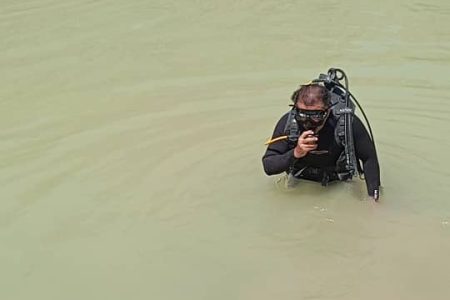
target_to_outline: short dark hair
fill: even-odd
[[[330,96],[329,92],[325,86],[319,84],[313,83],[314,84],[303,85],[297,90],[293,94],[291,98],[295,105],[299,100],[307,106],[315,105],[316,104],[323,103],[326,108],[330,105]]]

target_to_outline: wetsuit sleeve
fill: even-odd
[[[288,171],[290,167],[296,160],[294,156],[294,149],[290,149],[287,139],[285,139],[273,143],[268,146],[266,151],[262,159],[264,170],[267,175],[273,175]],[[278,122],[273,132],[272,139],[285,135],[284,129],[288,118],[288,114],[285,114]]]
[[[353,128],[355,148],[357,158],[363,162],[363,167],[364,173],[367,189],[369,196],[374,196],[375,190],[379,191],[380,181],[380,172],[379,165],[375,148],[370,138],[369,134],[360,119],[355,116],[353,120]]]

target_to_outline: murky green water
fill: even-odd
[[[2,0],[0,4],[0,285],[0,299],[380,299],[449,299],[450,223],[448,139],[450,104],[450,5],[445,1],[282,1],[66,1],[46,0],[20,1]],[[261,164],[263,145],[281,114],[287,111],[291,92],[301,83],[309,80],[333,66],[345,69],[350,79],[350,87],[367,112],[377,141],[384,188],[380,205],[366,200],[364,184],[360,181],[323,188],[310,182],[289,193],[278,189],[274,179],[264,176]]]

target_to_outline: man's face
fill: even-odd
[[[296,118],[299,123],[301,123],[306,130],[313,130],[317,132],[322,128],[329,114],[330,109],[326,107],[322,102],[310,105],[305,105],[302,101],[298,101],[296,105],[297,114]]]

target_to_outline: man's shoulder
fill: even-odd
[[[365,131],[366,129],[363,123],[360,118],[357,115],[353,115],[352,126],[353,124],[353,130],[357,132],[361,131]]]
[[[289,111],[287,112],[281,116],[280,121],[279,119],[279,123],[286,123],[289,118],[289,116],[292,112],[293,111]]]
[[[280,118],[276,124],[275,129],[275,133],[277,134],[281,134],[285,131],[287,122],[289,118],[290,112],[291,111],[288,111],[280,117]]]

